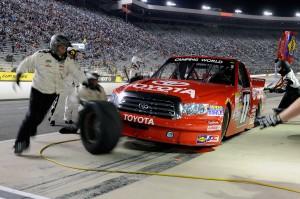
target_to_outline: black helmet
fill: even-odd
[[[281,76],[285,76],[286,75],[291,71],[291,67],[290,65],[287,61],[279,60],[276,63],[275,61],[275,65],[276,69]]]
[[[58,46],[62,45],[66,47],[67,48],[71,46],[71,44],[67,37],[64,36],[59,34],[56,34],[52,36],[50,42],[50,47],[51,53],[59,57],[58,53],[57,52]],[[60,59],[64,58],[65,60],[66,56],[64,57],[60,57]]]

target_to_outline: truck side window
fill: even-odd
[[[247,72],[245,68],[244,64],[241,63],[239,66],[239,72],[238,77],[239,75],[238,82],[239,86],[241,86],[243,88],[249,88],[250,86],[250,84]]]

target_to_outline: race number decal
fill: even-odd
[[[247,115],[248,110],[250,105],[250,94],[245,94],[243,97],[243,107],[240,120],[240,123],[244,123],[246,121]]]

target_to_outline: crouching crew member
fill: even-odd
[[[285,85],[285,89],[279,88],[270,89],[270,92],[285,93],[276,111],[278,113],[290,106],[292,103],[300,97],[300,84],[293,71],[291,68],[290,64],[286,61],[278,60],[275,61],[276,68],[277,68],[279,73],[282,77],[283,83]]]
[[[80,87],[78,92],[78,96],[79,100],[90,101],[107,101],[107,97],[105,92],[102,86],[98,84],[100,83],[98,82],[99,74],[95,72],[91,72],[93,73],[87,73],[86,78],[87,76],[87,81],[83,83]]]

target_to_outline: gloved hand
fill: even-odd
[[[281,118],[280,119],[279,115],[275,114],[270,114],[272,115],[262,116],[257,118],[255,122],[255,126],[260,126],[260,129],[262,129],[272,126],[274,127],[275,126],[282,123]]]
[[[272,88],[268,89],[270,93],[284,93],[286,90],[282,88]]]
[[[20,79],[22,74],[21,73],[17,73],[16,76],[16,83],[19,87],[20,85]]]
[[[286,92],[286,90],[282,88],[279,88],[274,91],[277,93],[282,93]]]
[[[275,88],[269,88],[265,90],[269,91],[270,93],[274,93],[275,92]]]
[[[12,87],[15,92],[17,92],[16,84],[19,88],[20,86],[20,79],[22,74],[21,73],[17,73],[19,74],[16,74],[16,80],[14,84],[13,83]]]

